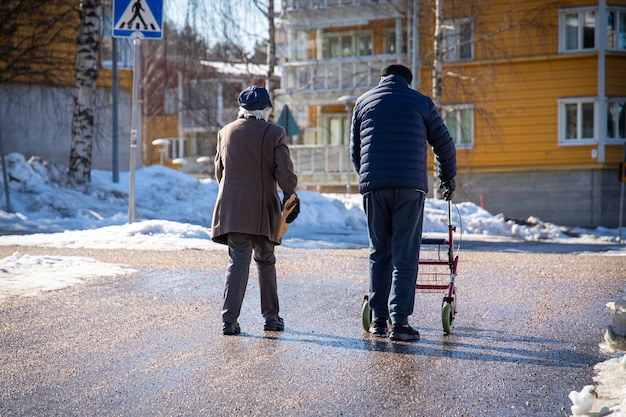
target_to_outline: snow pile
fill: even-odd
[[[26,161],[21,154],[13,153],[6,156],[12,214],[0,210],[0,234],[59,233],[69,231],[82,231],[127,224],[129,199],[129,172],[120,172],[118,184],[113,182],[111,172],[95,170],[91,174],[91,184],[84,186],[70,186],[66,168],[34,157]],[[135,176],[134,221],[139,222],[151,220],[167,221],[209,228],[200,238],[208,238],[218,186],[213,179],[197,179],[172,169],[158,165],[137,169]],[[309,191],[299,191],[301,214],[291,226],[283,245],[294,247],[366,247],[368,243],[365,215],[362,208],[362,197],[357,194],[321,194]],[[563,242],[606,243],[619,242],[618,230],[599,228],[594,230],[562,227],[531,217],[523,221],[507,220],[502,214],[494,215],[470,202],[454,203],[453,220],[464,237],[518,239],[530,241],[546,240]],[[425,208],[424,233],[445,233],[447,229],[447,202],[427,198]]]
[[[588,414],[591,410],[595,397],[595,393],[594,389],[592,385],[587,385],[579,392],[575,391],[571,391],[568,396],[573,404],[571,407],[572,412],[574,416],[584,415]]]
[[[617,350],[626,351],[626,297],[616,300],[616,302],[607,304],[607,308],[611,309],[614,313],[612,323],[609,327],[605,335],[605,339],[610,349]]]
[[[23,296],[35,296],[43,291],[51,291],[69,287],[83,282],[86,278],[105,277],[128,274],[136,271],[125,267],[99,262],[91,258],[75,257],[39,256],[22,255],[17,251],[11,256],[0,260],[0,301],[17,293]]]
[[[600,408],[598,415],[610,415],[613,417],[626,417],[626,355],[622,352],[620,357],[616,357],[600,363],[594,367],[597,374],[594,380],[596,386],[595,391],[598,397],[595,402]]]

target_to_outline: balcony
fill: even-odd
[[[336,104],[339,96],[346,94],[359,95],[378,84],[380,77],[380,70],[386,65],[399,62],[406,62],[407,55],[382,55],[367,57],[348,58],[327,60],[312,60],[282,63],[282,86],[281,93],[289,95],[292,102],[303,101],[310,105]]]
[[[405,13],[406,0],[285,0],[284,11],[288,12],[286,13],[320,11],[318,10],[345,8],[366,8],[373,9],[377,11],[386,10],[395,10],[394,16],[400,13]]]
[[[304,187],[317,186],[321,185],[328,186],[345,186],[353,192],[358,190],[358,177],[354,169],[349,153],[348,145],[289,145],[290,153],[298,179],[299,186]]]
[[[297,29],[313,28],[317,29],[364,25],[368,25],[372,19],[405,19],[407,14],[407,0],[287,0],[281,16],[288,26]]]

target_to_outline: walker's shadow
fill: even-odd
[[[566,348],[564,342],[555,339],[537,338],[529,336],[513,335],[493,330],[461,327],[455,329],[452,335],[442,335],[439,329],[422,329],[422,338],[417,342],[398,342],[376,337],[364,332],[362,339],[329,334],[307,332],[287,329],[282,333],[269,333],[264,336],[259,336],[241,333],[245,337],[273,340],[281,342],[307,343],[325,347],[397,354],[448,358],[460,360],[474,360],[568,368],[576,368],[595,364],[602,360],[601,357],[573,351]]]

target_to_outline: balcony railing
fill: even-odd
[[[407,58],[403,55],[381,55],[373,57],[362,57],[319,61],[313,60],[283,63],[282,89],[286,94],[317,92],[315,93],[334,92],[341,92],[359,90],[366,90],[377,85],[380,78],[380,69],[389,64],[399,62]]]
[[[346,186],[354,191],[358,189],[358,178],[351,161],[347,145],[290,145],[289,148],[295,171],[298,176],[298,182],[300,186],[315,186],[322,185],[326,186],[339,185]]]
[[[380,3],[380,0],[286,0],[285,8],[287,11],[304,9],[306,10],[327,8],[341,6],[349,6],[368,5]],[[390,0],[397,2],[400,0]]]

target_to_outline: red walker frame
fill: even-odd
[[[452,223],[452,202],[448,201],[447,238],[434,238],[422,237],[422,246],[437,246],[437,257],[427,258],[422,258],[422,250],[420,255],[417,278],[416,293],[431,293],[443,291],[444,295],[441,310],[442,326],[445,334],[450,334],[452,324],[457,312],[457,295],[455,281],[457,275],[458,255],[455,251],[454,244],[454,233],[457,229]],[[369,295],[365,294],[362,309],[362,322],[364,330],[368,332],[372,319],[372,313],[369,307]],[[446,249],[446,253],[442,255],[442,249]]]

